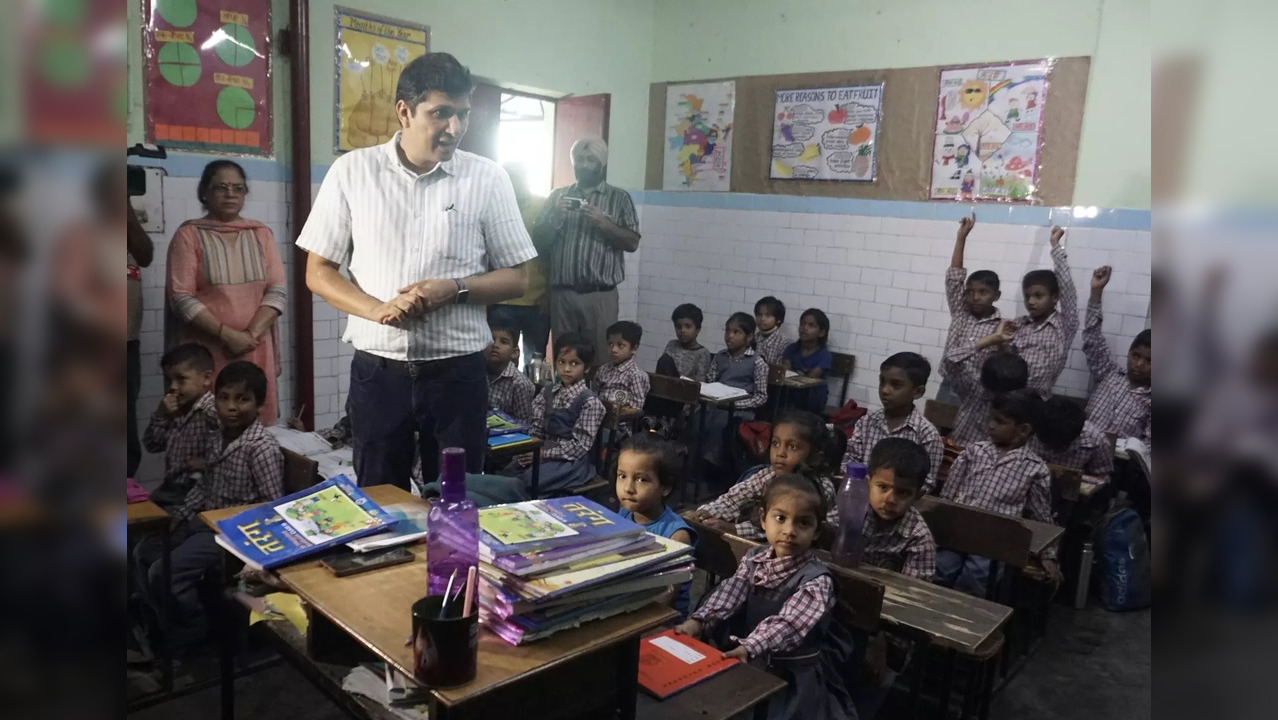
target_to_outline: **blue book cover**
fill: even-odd
[[[369,498],[344,475],[337,475],[307,489],[247,510],[217,523],[218,531],[243,558],[264,568],[271,568],[294,561],[333,546],[392,527],[398,521]]]
[[[526,442],[532,439],[530,435],[518,432],[507,433],[509,434],[497,435],[490,435],[488,439],[488,445],[491,449],[519,443]]]
[[[482,508],[479,512],[479,522],[481,530],[481,555],[496,557],[573,545],[586,545],[606,540],[627,537],[641,538],[646,532],[643,527],[579,495],[562,498],[551,498]]]
[[[487,418],[487,425],[489,436],[493,437],[517,433],[527,433],[531,430],[528,425],[499,410],[490,409]]]

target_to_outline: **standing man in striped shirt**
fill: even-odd
[[[469,71],[448,53],[428,53],[406,65],[397,84],[395,110],[402,129],[386,144],[352,151],[338,158],[325,177],[312,210],[296,244],[310,253],[306,268],[307,287],[350,317],[344,337],[357,351],[351,366],[349,400],[355,468],[361,486],[389,483],[408,489],[415,451],[421,454],[423,479],[437,478],[440,448],[454,445],[466,449],[468,471],[480,472],[486,447],[487,380],[482,351],[491,341],[484,306],[521,296],[528,286],[524,264],[537,255],[522,221],[509,177],[496,163],[456,148],[467,128],[473,84]],[[341,264],[349,266],[350,279],[340,273]]]
[[[629,193],[605,182],[608,153],[607,143],[597,137],[575,141],[570,154],[577,182],[570,186],[553,190],[547,200],[543,211],[533,228],[533,239],[546,263],[551,292],[551,325],[554,338],[575,332],[585,334],[594,345],[597,361],[606,356],[606,329],[618,320],[618,286],[624,279],[624,253],[637,251],[640,239],[636,210]]]

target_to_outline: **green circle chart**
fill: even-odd
[[[219,57],[228,65],[237,67],[247,65],[257,57],[254,41],[251,33],[246,26],[231,23],[227,23],[220,28],[224,36],[216,46],[216,51]]]
[[[161,76],[174,86],[187,87],[196,84],[201,75],[201,62],[198,52],[191,44],[179,42],[168,42],[161,46],[158,55],[158,63]]]
[[[197,5],[196,0],[158,0],[156,7],[157,12],[164,21],[175,27],[188,27],[195,21],[197,14]]]
[[[217,112],[222,121],[229,127],[239,130],[249,127],[254,121],[256,109],[252,96],[244,89],[233,86],[227,86],[220,91],[217,98]]]

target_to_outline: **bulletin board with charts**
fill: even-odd
[[[143,27],[145,132],[146,141],[172,148],[249,155],[270,155],[272,151],[271,22],[268,3],[257,0],[147,0]]]
[[[1003,201],[1032,201],[1036,196],[1041,159],[1042,131],[1052,61],[1041,61],[942,69],[940,76],[932,160],[930,198],[937,199]]]
[[[335,6],[334,152],[338,153],[388,142],[400,126],[395,114],[395,95],[397,83],[405,65],[429,51],[430,27],[423,25]]]
[[[884,86],[880,84],[776,91],[772,144],[771,179],[783,179],[854,181],[874,181],[876,150]]]

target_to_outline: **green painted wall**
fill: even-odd
[[[1150,112],[1149,0],[950,0],[942,3],[913,0],[789,0],[783,3],[764,0],[657,0],[652,78],[661,81],[850,69],[892,68],[1036,58],[1047,56],[1087,55],[1093,57],[1074,203],[1112,207],[1149,208]]]

